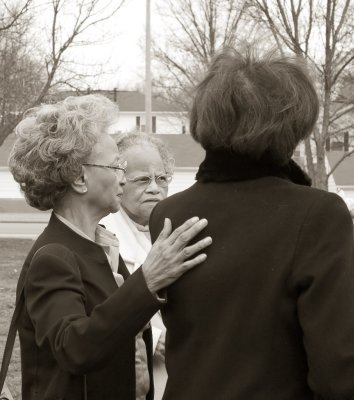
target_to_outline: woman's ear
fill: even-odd
[[[87,192],[87,178],[86,174],[85,169],[86,168],[82,167],[82,171],[80,175],[71,183],[71,186],[74,191],[79,194],[83,194]]]

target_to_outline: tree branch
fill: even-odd
[[[16,25],[16,24],[23,15],[28,11],[31,4],[32,0],[26,0],[25,4],[18,10],[16,11],[17,10],[12,11],[3,0],[2,3],[10,15],[10,21],[8,22],[5,21],[5,17],[1,19],[0,20],[0,32],[3,31],[9,30],[11,28]],[[4,25],[2,23],[3,21]]]

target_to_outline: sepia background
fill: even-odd
[[[354,0],[197,0],[150,0],[151,29],[151,46],[146,47],[146,11],[149,0],[0,0],[0,245],[1,250],[0,273],[0,351],[2,351],[14,303],[16,282],[25,256],[33,241],[48,220],[49,214],[35,210],[28,206],[7,168],[7,160],[15,139],[14,129],[26,110],[42,103],[57,101],[69,95],[77,96],[89,93],[101,93],[119,104],[120,111],[110,133],[117,136],[132,131],[145,131],[151,125],[151,134],[160,135],[175,155],[176,173],[170,189],[170,195],[193,184],[197,168],[204,156],[204,151],[189,135],[188,110],[195,86],[215,53],[220,47],[229,46],[244,50],[252,43],[259,52],[275,51],[293,57],[298,57],[306,61],[311,75],[315,82],[321,105],[320,113],[314,132],[295,152],[294,159],[308,171],[315,187],[335,192],[342,196],[350,210],[354,209],[354,59]],[[20,399],[19,357],[17,345],[11,365],[8,384],[16,399]],[[145,105],[146,72],[145,65],[147,50],[151,57],[151,63],[152,111],[147,125]]]

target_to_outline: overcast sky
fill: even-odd
[[[101,81],[100,86],[116,86],[120,89],[122,89],[141,84],[144,79],[145,71],[144,50],[145,52],[145,0],[127,0],[125,5],[106,25],[107,32],[112,33],[117,33],[116,37],[106,44],[99,44],[93,47],[97,54],[102,53],[102,59],[109,59],[113,69],[119,66],[117,74],[112,73]],[[151,15],[152,23],[156,18],[153,6]]]
[[[109,60],[107,64],[108,68],[112,70],[112,73],[102,76],[97,84],[101,88],[135,89],[137,87],[142,87],[144,83],[145,69],[145,18],[146,4],[145,0],[126,0],[124,6],[108,21],[104,23],[104,29],[107,34],[115,36],[111,40],[107,39],[107,43],[98,43],[83,49],[77,48],[78,55],[83,51],[87,60],[91,57],[93,62],[101,63]],[[161,29],[161,26],[156,8],[157,0],[151,0],[151,21],[152,39],[156,36]]]
[[[125,0],[123,7],[110,19],[89,29],[80,39],[85,41],[89,41],[93,44],[86,46],[75,46],[66,52],[66,59],[70,59],[79,64],[103,64],[105,73],[97,78],[86,79],[87,85],[92,87],[106,89],[117,87],[119,89],[134,89],[138,87],[143,87],[145,72],[145,18],[146,4],[145,0]],[[35,46],[39,52],[45,48],[47,53],[50,34],[50,27],[53,13],[50,0],[35,0],[35,7],[33,12],[35,20],[34,28],[35,32]],[[67,0],[65,4],[69,5],[65,12],[60,15],[60,24],[68,29],[72,29],[73,17],[77,13],[74,0]],[[151,0],[151,14],[152,38],[154,38],[162,28],[156,8],[158,2],[164,0]],[[106,2],[114,8],[116,0],[102,0],[102,5]],[[11,2],[16,2],[19,0],[7,0]]]
[[[111,89],[116,87],[120,90],[127,89],[143,88],[145,72],[145,20],[146,0],[125,0],[123,7],[110,19],[96,26],[88,31],[86,37],[79,37],[94,44],[87,46],[76,46],[65,55],[77,62],[83,64],[104,65],[104,73],[93,79],[86,78],[83,87],[87,86],[104,89]],[[38,40],[45,40],[43,32],[50,32],[50,25],[52,14],[52,8],[48,3],[52,0],[34,0],[36,4],[42,3],[41,9],[36,10]],[[158,4],[164,4],[164,0],[151,0],[151,17],[152,39],[161,44],[164,39],[163,23],[167,23],[167,19],[163,21],[157,10]],[[66,13],[65,19],[61,14],[61,23],[69,25],[70,13]],[[113,5],[117,4],[118,0],[100,0],[105,3]],[[66,0],[66,4],[75,4],[75,0]],[[6,0],[12,2],[16,2],[19,0]],[[171,26],[170,19],[167,25]],[[107,37],[102,41],[103,36]],[[73,14],[77,14],[77,10]],[[320,46],[320,50],[324,47]]]

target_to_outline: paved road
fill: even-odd
[[[0,238],[23,238],[34,239],[42,232],[46,225],[46,223],[40,222],[26,222],[0,222]]]

